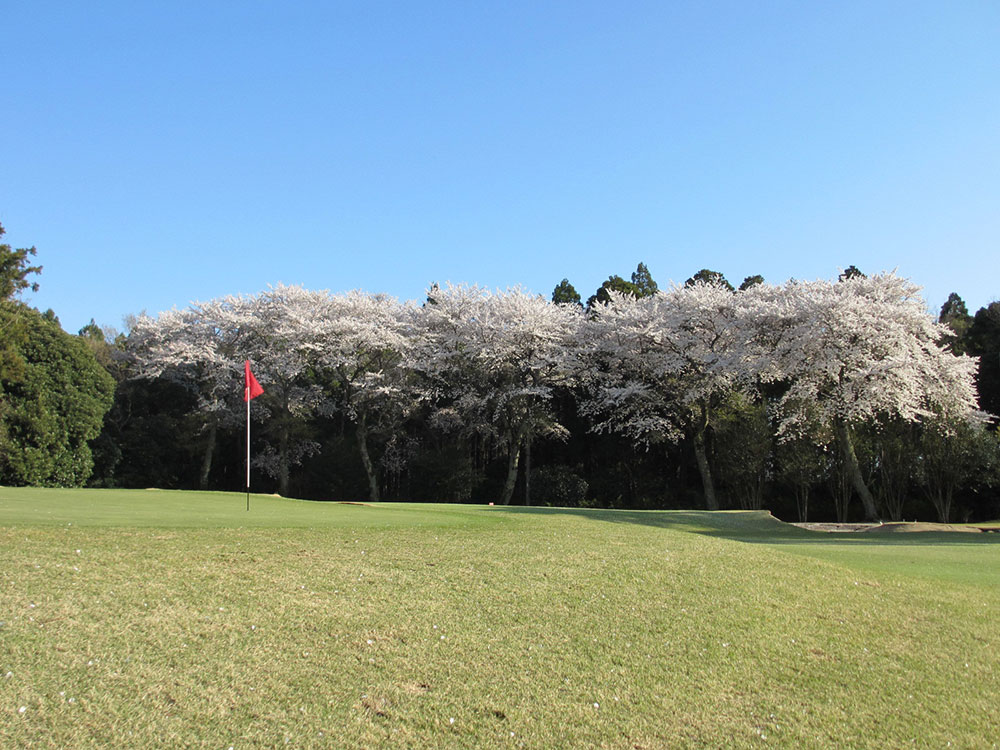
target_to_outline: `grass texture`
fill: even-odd
[[[403,504],[321,504],[254,495],[249,514],[239,494],[0,488],[0,747],[136,747],[251,748],[265,747],[624,748],[717,747],[995,747],[1000,740],[1000,534],[819,534],[784,525],[762,512],[627,512]]]

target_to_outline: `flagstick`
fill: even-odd
[[[249,385],[245,390],[247,411],[246,434],[246,511],[248,512],[250,508],[250,418],[250,410]]]
[[[263,388],[259,384],[254,377],[250,369],[250,362],[247,358],[245,361],[245,388],[244,395],[247,410],[246,421],[246,491],[247,495],[246,504],[246,510],[249,511],[250,507],[250,401],[264,392]]]

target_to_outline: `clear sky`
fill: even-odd
[[[642,260],[662,287],[706,267],[722,272],[735,284],[757,272],[769,280],[832,278],[850,263],[869,273],[894,269],[924,287],[928,306],[937,310],[951,291],[960,292],[972,312],[1000,295],[1000,4],[991,0],[647,2],[442,2],[355,0],[316,2],[63,2],[4,0],[0,19],[0,218],[14,247],[37,245],[42,289],[25,300],[42,309],[52,308],[72,333],[91,320],[120,328],[125,314],[158,311],[232,293],[254,293],[281,282],[337,291],[359,288],[419,300],[433,280],[524,287],[546,295],[566,276],[586,299],[610,273],[627,277]]]

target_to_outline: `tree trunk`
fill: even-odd
[[[290,474],[288,449],[289,439],[289,430],[287,422],[283,420],[279,429],[279,468],[278,466],[279,494],[283,497],[289,497],[289,486]]]
[[[506,479],[500,500],[500,504],[509,505],[512,498],[515,487],[519,463],[522,437],[519,433],[516,437],[512,437],[510,441],[510,447],[508,455],[508,467]]]
[[[719,510],[719,506],[715,491],[710,467],[707,455],[706,442],[706,435],[708,423],[708,412],[707,407],[703,405],[701,409],[701,420],[694,433],[694,448],[699,472],[702,480],[706,509],[711,510]]]
[[[809,489],[808,485],[800,484],[796,486],[796,494],[799,519],[800,522],[808,522],[808,511]]]
[[[214,451],[216,446],[218,419],[214,414],[210,419],[208,436],[199,477],[199,489],[204,491],[208,488],[209,478],[212,466]]]
[[[525,438],[525,506],[531,506],[530,485],[531,461],[531,437],[530,435]]]
[[[367,446],[367,435],[366,420],[363,415],[358,421],[356,431],[359,448],[363,465],[368,479],[369,487],[369,499],[373,502],[379,502],[380,498],[378,484],[377,475],[369,454]]]
[[[282,408],[279,418],[278,453],[278,470],[279,494],[283,497],[289,497],[290,466],[289,449],[290,430],[289,425],[292,418],[290,411],[287,391],[282,391]]]
[[[695,435],[694,444],[694,448],[698,467],[703,485],[705,502],[707,510],[718,510],[719,508],[706,451],[704,432],[700,432]]]
[[[841,459],[836,463],[829,487],[834,503],[837,523],[842,523],[848,520],[850,502],[854,494],[853,487],[845,461]]]
[[[842,458],[851,484],[860,497],[864,507],[866,521],[873,521],[878,520],[878,515],[873,497],[864,481],[847,423],[840,418],[834,420],[835,435],[840,446]]]
[[[950,522],[951,509],[953,494],[950,488],[939,488],[937,492],[932,496],[933,503],[938,515],[939,522],[945,524]]]

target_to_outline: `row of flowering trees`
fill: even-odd
[[[195,400],[206,437],[201,461],[203,485],[212,471],[217,432],[238,420],[242,361],[249,358],[267,391],[259,414],[266,442],[255,463],[276,480],[279,493],[289,493],[293,467],[322,449],[310,424],[333,417],[351,428],[372,501],[381,499],[384,477],[405,467],[415,441],[458,440],[471,451],[487,449],[504,457],[506,467],[497,500],[510,503],[520,473],[529,482],[532,443],[569,438],[572,429],[626,436],[638,452],[679,442],[692,448],[707,509],[719,508],[718,479],[731,486],[731,474],[748,473],[740,482],[743,507],[760,507],[760,488],[777,469],[772,457],[780,447],[783,471],[817,471],[805,458],[825,449],[837,454],[845,497],[859,496],[867,518],[894,513],[889,503],[871,493],[872,471],[885,469],[889,460],[869,457],[878,435],[915,424],[930,445],[940,445],[963,430],[982,431],[974,387],[975,359],[953,354],[943,343],[948,332],[927,314],[917,288],[898,276],[890,274],[831,282],[791,282],[778,286],[761,284],[736,292],[721,284],[697,281],[639,298],[616,293],[586,311],[574,304],[557,304],[518,289],[495,293],[469,286],[431,287],[424,305],[404,304],[383,295],[354,292],[339,295],[283,285],[254,296],[228,297],[134,321],[128,345],[139,375],[179,383]],[[948,517],[954,482],[934,501],[940,516]],[[856,443],[860,429],[875,437],[861,461]],[[925,475],[934,452],[927,448],[921,459]]]

